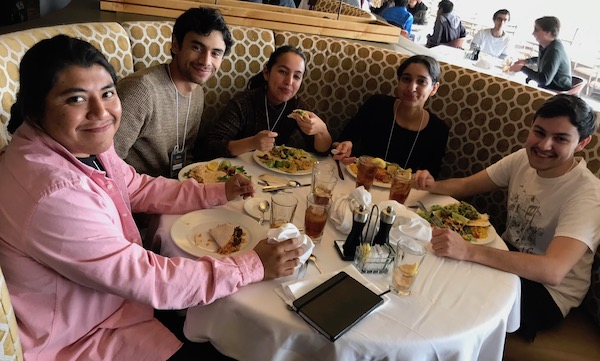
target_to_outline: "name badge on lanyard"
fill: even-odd
[[[186,162],[186,155],[184,149],[180,150],[178,146],[175,146],[171,154],[170,159],[170,165],[171,175],[170,173],[171,178],[177,178],[179,172],[184,166]]]

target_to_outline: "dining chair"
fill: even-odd
[[[587,79],[587,87],[585,90],[585,95],[589,96],[596,90],[600,90],[600,84],[599,80],[600,74],[600,51],[593,56],[587,58],[577,59],[574,63],[573,68],[573,72]]]
[[[461,37],[463,38],[458,38],[451,41],[445,44],[443,45],[445,45],[457,48],[463,49],[464,41],[465,43],[465,37]]]
[[[579,95],[587,84],[587,80],[581,77],[573,75],[572,78],[572,86],[570,89],[562,91],[557,91],[549,89],[547,89],[558,94],[562,94]]]

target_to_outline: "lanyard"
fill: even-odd
[[[174,88],[175,93],[176,97],[176,145],[174,150],[183,152],[185,149],[186,138],[188,122],[189,115],[190,111],[192,94],[190,94],[188,98],[188,103],[186,116],[185,121],[183,134],[182,138],[182,145],[179,149],[179,104],[178,97],[179,93],[174,82],[172,78],[170,69],[169,64],[166,64],[167,72],[170,80]]]
[[[267,96],[265,93],[265,106],[266,120],[268,128],[269,131],[273,131],[275,128],[287,106],[287,101],[285,101],[282,109],[272,128],[271,129],[269,115],[267,104]]]

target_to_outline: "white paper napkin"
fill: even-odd
[[[430,242],[432,235],[432,230],[429,222],[424,219],[413,212],[406,209],[396,210],[397,217],[396,220],[395,225],[390,231],[390,243],[396,244],[399,239],[404,236],[407,236],[422,242]]]
[[[312,277],[289,281],[283,283],[274,289],[275,293],[279,295],[282,300],[291,306],[293,301],[307,293],[332,277],[338,273],[343,271],[373,291],[378,294],[382,293],[382,290],[365,278],[354,266],[351,264],[338,271],[316,275]]]
[[[362,185],[352,191],[349,195],[342,197],[336,199],[332,205],[333,209],[331,219],[338,230],[343,233],[346,234],[350,233],[353,221],[352,206],[351,201],[354,200],[356,206],[364,205],[368,209],[371,205],[372,200],[371,195]]]
[[[291,223],[286,223],[279,227],[280,228],[270,229],[267,233],[267,239],[270,241],[274,241],[278,242],[286,240],[292,238],[298,238],[301,242],[300,246],[305,252],[299,257],[300,265],[306,262],[311,254],[314,247],[314,244],[312,240],[309,236],[301,234],[297,227]]]

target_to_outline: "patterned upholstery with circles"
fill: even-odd
[[[203,125],[215,120],[219,111],[237,92],[245,89],[248,79],[261,71],[269,56],[276,47],[286,44],[298,46],[305,52],[307,59],[307,71],[299,94],[328,125],[334,138],[340,133],[346,123],[370,95],[380,93],[393,95],[396,88],[396,68],[408,56],[387,49],[337,38],[239,26],[230,26],[236,44],[226,57],[219,71],[204,87],[206,95]],[[444,119],[451,128],[447,152],[441,174],[442,178],[466,176],[482,169],[523,146],[535,111],[551,93],[504,79],[442,62],[442,78],[439,90],[426,104],[427,109]],[[0,36],[0,55],[5,61],[0,63],[0,121],[0,147],[7,143],[6,123],[18,88],[18,64],[25,51],[37,41],[62,33],[82,38],[99,47],[107,56],[120,78],[146,67],[170,61],[170,47],[173,21],[138,21],[140,22],[76,24],[34,29]],[[493,223],[500,230],[504,229],[506,196],[504,192],[495,192],[471,198],[477,208],[490,214]],[[596,133],[591,142],[582,153],[593,173],[600,177],[600,144]],[[600,310],[600,292],[596,286],[596,293],[591,301]]]
[[[23,356],[19,336],[17,324],[13,308],[10,299],[4,276],[0,268],[0,361],[23,361]]]

